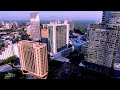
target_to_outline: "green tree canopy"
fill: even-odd
[[[3,79],[5,76],[5,74],[1,72],[0,73],[0,79]]]
[[[5,44],[2,42],[0,42],[0,46],[4,46]]]
[[[14,54],[14,56],[8,58],[4,60],[3,60],[2,64],[14,63],[17,59],[17,58]]]

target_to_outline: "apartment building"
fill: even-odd
[[[59,23],[55,22],[57,23],[51,23],[47,25],[48,27],[48,52],[51,52],[49,53],[54,54],[63,50],[67,48],[68,48],[69,40],[69,24],[66,24],[58,22]]]
[[[105,27],[99,24],[99,26],[101,26],[101,28],[95,25],[94,25],[90,28],[89,29],[88,39],[89,43],[88,41],[87,52],[86,61],[91,63],[106,67],[111,68],[113,68],[114,64],[116,61],[116,60],[120,59],[118,58],[120,55],[120,53],[118,53],[120,42],[120,32],[119,30],[114,28],[108,28],[110,29],[103,28]],[[108,70],[109,72],[108,68],[106,71],[103,67],[103,69],[99,68],[100,69],[96,69],[98,70],[96,71],[105,72],[108,74]]]
[[[106,27],[111,28],[117,28],[117,26],[120,26],[120,11],[103,11],[103,14],[102,21],[104,25],[105,23]]]
[[[35,76],[38,78],[43,79],[47,78],[48,70],[48,63],[47,52],[47,48],[46,44],[42,43],[41,43],[30,41],[23,40],[22,42],[21,40],[18,44],[20,57],[21,70],[22,70],[24,74],[27,74]]]
[[[69,24],[70,25],[69,28],[69,32],[71,35],[74,31],[74,22],[71,20],[66,20],[65,19],[64,24]]]

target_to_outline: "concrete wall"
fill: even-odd
[[[70,47],[72,48],[68,48],[59,52],[55,54],[51,57],[51,60],[61,57],[66,57],[71,53],[69,52],[73,52],[74,51],[74,47]]]

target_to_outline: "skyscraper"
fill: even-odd
[[[42,43],[41,43],[30,41],[22,40],[24,41],[20,41],[18,44],[19,51],[20,57],[21,70],[23,71],[23,74],[25,70],[26,71],[28,72],[24,74],[27,74],[27,73],[34,76],[35,76],[39,78],[46,78],[46,77],[48,73],[48,63],[47,52],[47,48],[46,44]]]
[[[74,31],[74,23],[70,20],[66,20],[65,19],[64,24],[69,24],[70,25],[69,28],[69,32],[71,35]]]
[[[109,67],[111,67],[112,63],[113,58],[114,60],[113,54],[115,51],[117,47],[115,46],[119,43],[117,41],[119,38],[119,31],[115,29],[106,29],[102,27],[101,28],[97,26],[98,27],[94,27],[92,26],[89,30],[89,35],[88,40],[89,38],[88,51],[88,59],[87,57],[88,62],[90,62],[101,65]]]
[[[67,48],[69,43],[69,24],[66,24],[62,23],[64,24],[58,23],[50,23],[48,26],[48,52],[53,53],[53,54],[63,50]]]
[[[102,21],[104,23],[100,24],[92,24],[88,31],[88,40],[89,42],[87,48],[86,61],[94,64],[104,66],[109,68],[113,68],[114,62],[115,62],[120,58],[118,58],[120,55],[119,51],[120,45],[120,30],[119,23],[117,23],[120,16],[120,13],[118,12],[106,11],[103,13],[103,17],[104,17]],[[100,72],[104,72],[104,73],[108,74],[108,72],[109,70],[101,67],[97,68],[99,67],[93,67],[88,65],[88,67],[93,69],[93,68]],[[116,12],[117,14],[116,18],[115,15],[113,20],[113,16],[110,15],[114,15]]]
[[[41,38],[40,33],[40,21],[39,14],[37,13],[30,13],[30,38],[34,41],[40,41]]]
[[[10,24],[9,23],[5,23],[5,25],[6,29],[10,29]]]
[[[74,22],[70,20],[66,20],[65,19],[64,24],[70,24],[69,30],[73,30],[74,28]]]
[[[104,25],[105,23],[106,27],[111,28],[117,28],[117,26],[120,26],[120,11],[103,11],[103,14],[102,21]]]

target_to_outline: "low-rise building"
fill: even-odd
[[[13,44],[12,41],[8,40],[5,40],[4,43],[5,43],[5,47],[2,47],[0,50],[0,62],[4,61],[3,60],[15,55],[18,57],[19,57],[18,46],[18,44],[16,43]]]
[[[72,51],[73,53],[74,47],[70,47],[72,48],[68,48],[59,52],[55,54],[51,55],[50,59],[53,60],[60,57],[67,57]]]
[[[83,46],[87,43],[86,42],[78,38],[70,38],[70,42],[74,47],[74,49],[80,51],[82,46]]]
[[[5,65],[0,66],[0,72],[6,72],[13,69],[12,68],[10,65],[7,64]]]
[[[69,62],[69,59],[68,59],[64,57],[60,57],[60,58],[55,59],[56,61],[65,62]]]

